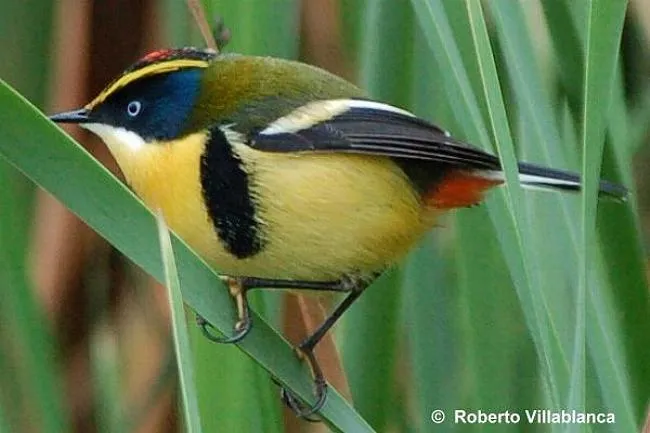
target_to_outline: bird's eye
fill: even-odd
[[[136,117],[141,111],[142,107],[140,101],[135,100],[128,103],[127,107],[127,111],[128,115],[132,117]]]

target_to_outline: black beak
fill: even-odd
[[[89,116],[89,110],[85,108],[76,110],[60,113],[49,116],[49,119],[55,122],[60,123],[75,123],[79,124],[92,122]]]

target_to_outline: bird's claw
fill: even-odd
[[[237,307],[238,315],[238,319],[234,326],[234,334],[228,337],[217,335],[212,331],[214,328],[206,319],[199,315],[196,316],[196,321],[202,332],[205,337],[214,342],[222,344],[230,344],[239,342],[248,334],[252,327],[252,321],[250,316],[250,312],[246,296],[246,287],[236,278],[225,276],[220,276],[221,280],[228,286],[230,294],[235,300]]]
[[[288,408],[298,417],[310,422],[319,422],[321,421],[320,417],[316,416],[317,412],[321,410],[325,403],[327,396],[327,385],[324,381],[322,382],[315,383],[317,388],[316,393],[317,401],[312,405],[306,405],[300,402],[300,400],[290,391],[283,387],[281,387],[281,399]]]
[[[312,348],[308,348],[300,346],[295,349],[299,357],[307,361],[313,374],[316,400],[312,405],[303,403],[296,395],[273,379],[281,388],[281,399],[288,408],[298,417],[310,422],[319,422],[322,420],[316,415],[323,407],[326,401],[328,388],[321,369],[316,359]]]

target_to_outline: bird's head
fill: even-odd
[[[176,139],[189,132],[187,126],[200,93],[203,73],[216,55],[214,51],[184,48],[157,51],[150,53],[132,66],[110,84],[92,101],[83,108],[50,116],[51,120],[62,123],[76,123],[100,136],[114,154],[128,150],[135,151],[150,143],[160,143]]]
[[[138,171],[158,166],[161,158],[170,158],[173,151],[183,149],[183,155],[189,157],[199,144],[205,143],[212,127],[219,127],[245,136],[264,127],[304,104],[315,99],[361,95],[357,88],[339,78],[313,67],[299,63],[266,57],[244,56],[233,54],[220,55],[209,49],[181,48],[154,51],[137,62],[111,83],[93,100],[83,108],[53,115],[49,119],[62,123],[76,123],[96,134],[105,142],[128,180],[132,181]]]

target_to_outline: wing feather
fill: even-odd
[[[388,105],[369,101],[366,105],[362,99],[322,101],[311,103],[306,108],[302,107],[272,123],[269,127],[252,135],[249,144],[259,150],[273,152],[337,152],[367,154],[403,159],[413,159],[447,164],[461,168],[499,170],[500,166],[498,158],[479,149],[454,139],[444,130],[404,111]]]

